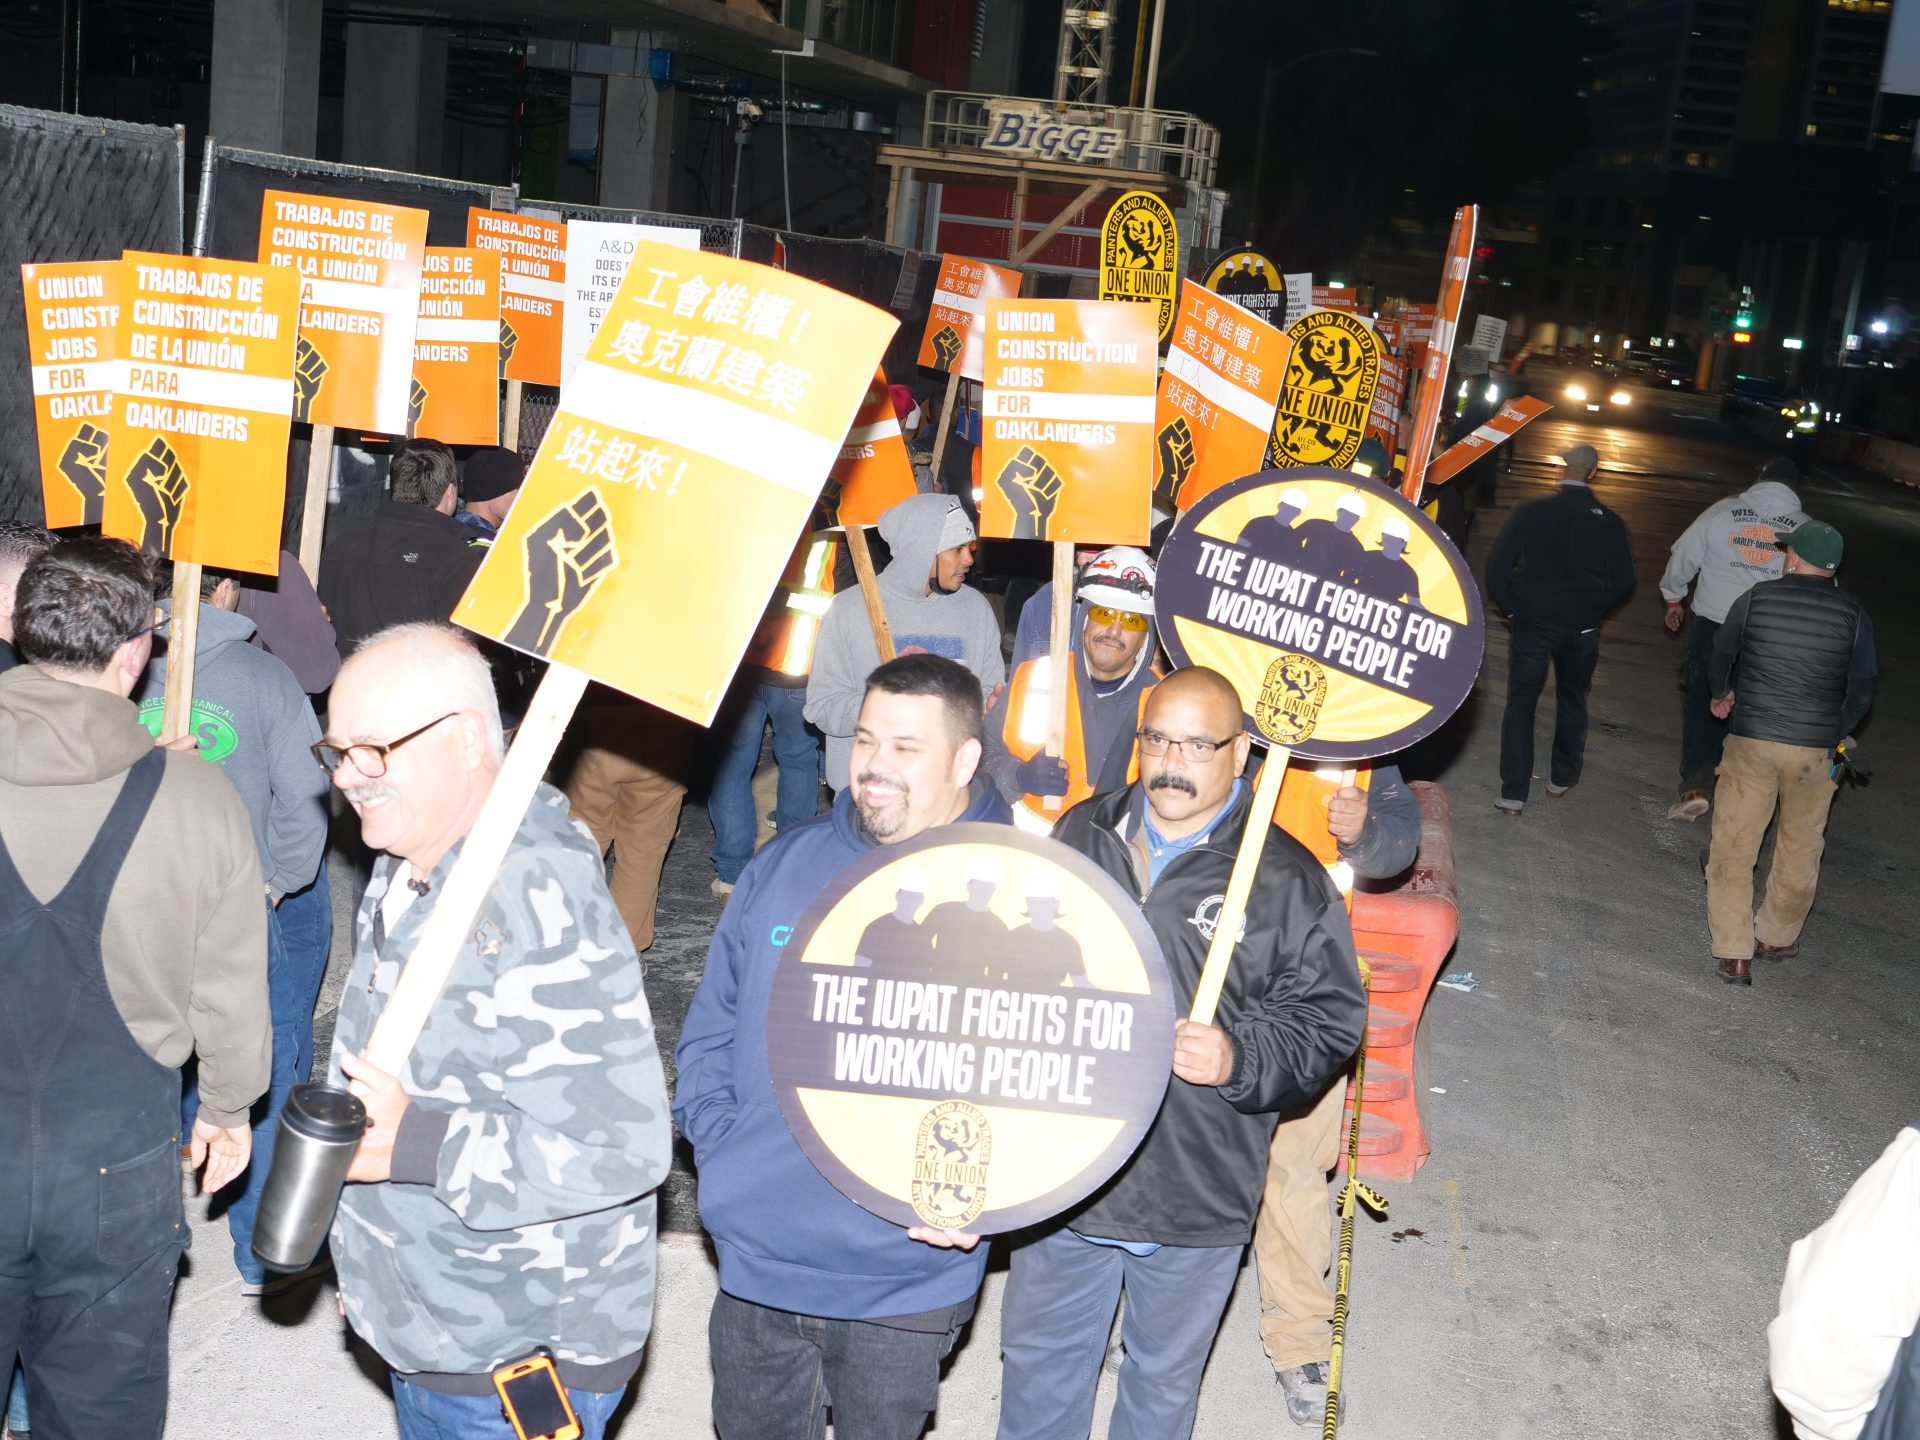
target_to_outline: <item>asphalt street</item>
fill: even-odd
[[[1709,960],[1700,860],[1709,827],[1666,820],[1677,777],[1680,639],[1663,631],[1656,582],[1673,537],[1709,501],[1743,487],[1767,452],[1716,418],[1644,412],[1599,424],[1548,416],[1524,432],[1494,509],[1481,511],[1468,549],[1477,569],[1508,509],[1552,485],[1551,454],[1582,440],[1601,452],[1597,493],[1623,515],[1633,533],[1640,589],[1605,627],[1584,779],[1564,800],[1536,796],[1518,821],[1495,814],[1497,733],[1505,693],[1506,639],[1496,623],[1475,696],[1408,768],[1445,784],[1452,799],[1461,902],[1460,943],[1448,969],[1475,973],[1478,989],[1436,991],[1425,1018],[1426,1068],[1418,1077],[1434,1153],[1413,1184],[1388,1186],[1390,1217],[1358,1227],[1343,1433],[1357,1440],[1674,1436],[1772,1440],[1789,1433],[1765,1380],[1765,1338],[1789,1244],[1820,1220],[1915,1109],[1916,918],[1895,900],[1920,878],[1909,747],[1915,738],[1919,494],[1863,473],[1817,471],[1803,486],[1804,507],[1846,536],[1844,578],[1878,626],[1882,682],[1862,737],[1876,776],[1835,803],[1821,887],[1799,960],[1757,967],[1751,991],[1723,986]],[[171,1435],[365,1437],[395,1433],[376,1362],[348,1342],[326,1285],[262,1305],[239,1298],[222,1229],[202,1222],[176,1307]],[[714,1271],[691,1208],[692,1179],[683,1158],[667,1191],[655,1341],[619,1435],[707,1436],[704,1330]],[[670,1053],[722,903],[709,895],[711,831],[703,807],[689,802],[666,871],[648,984],[663,1051]],[[1256,1340],[1257,1298],[1246,1270],[1212,1356],[1197,1436],[1308,1435],[1288,1423]],[[992,1436],[998,1397],[998,1298],[1004,1263],[997,1261],[978,1320],[951,1363],[933,1436],[957,1440]],[[1551,699],[1541,707],[1541,756],[1551,721]]]

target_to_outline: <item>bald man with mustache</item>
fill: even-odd
[[[1253,1228],[1276,1123],[1310,1108],[1341,1077],[1361,1038],[1366,1004],[1344,905],[1319,860],[1285,832],[1270,828],[1214,1022],[1177,1021],[1171,1081],[1154,1124],[1128,1164],[1104,1188],[1013,1252],[1002,1317],[1003,1379],[999,1440],[1061,1440],[1090,1434],[1096,1383],[1119,1296],[1125,1291],[1124,1349],[1109,1440],[1178,1440],[1191,1434],[1204,1367]],[[1178,1013],[1189,1011],[1249,812],[1251,790],[1244,776],[1250,748],[1239,698],[1228,680],[1210,669],[1174,672],[1153,691],[1138,733],[1140,780],[1094,796],[1064,814],[1053,834],[1135,893],[1166,957]]]

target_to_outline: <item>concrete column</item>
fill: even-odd
[[[314,157],[317,137],[319,60],[321,37],[322,0],[215,0],[210,93],[210,132],[223,144],[301,157]]]
[[[677,147],[675,95],[658,90],[645,76],[608,75],[605,80],[600,139],[599,201],[601,205],[670,211],[674,153]]]
[[[436,175],[444,168],[443,158],[448,39],[446,30],[428,27],[350,22],[347,26],[347,46],[342,118],[342,160],[348,163]]]

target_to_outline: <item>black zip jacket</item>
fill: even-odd
[[[1516,507],[1497,539],[1486,563],[1487,594],[1500,611],[1515,620],[1560,625],[1582,630],[1592,629],[1634,589],[1635,573],[1628,530],[1620,517],[1601,503],[1586,485],[1562,484],[1556,493]]]
[[[1172,1078],[1159,1114],[1139,1148],[1110,1182],[1064,1220],[1074,1230],[1091,1236],[1192,1247],[1237,1246],[1248,1241],[1263,1189],[1270,1139],[1283,1113],[1305,1110],[1343,1073],[1363,1034],[1366,1004],[1346,908],[1318,860],[1277,827],[1267,838],[1250,897],[1245,926],[1214,1020],[1231,1036],[1235,1061],[1225,1084],[1208,1088]],[[1165,954],[1180,1016],[1189,1009],[1247,818],[1246,792],[1215,825],[1209,839],[1169,862],[1149,892],[1144,860],[1131,842],[1142,824],[1140,786],[1097,794],[1064,814],[1052,836],[1089,858],[1137,896]]]
[[[318,593],[331,618],[341,657],[350,656],[363,638],[390,625],[425,620],[447,621],[488,550],[467,525],[427,507],[382,500],[369,524],[347,531],[328,542],[322,554]]]

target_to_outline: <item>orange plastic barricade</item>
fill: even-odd
[[[1361,1175],[1370,1180],[1409,1181],[1431,1152],[1419,1110],[1421,1049],[1419,1025],[1425,1002],[1458,935],[1458,911],[1450,811],[1445,789],[1429,782],[1410,783],[1422,813],[1421,842],[1415,864],[1398,885],[1387,891],[1356,889],[1351,915],[1356,944],[1371,972],[1368,1033],[1359,1150]],[[1351,1123],[1351,1086],[1346,1123]]]

